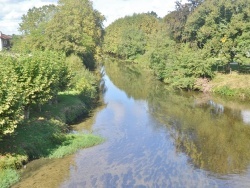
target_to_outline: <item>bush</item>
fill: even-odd
[[[70,75],[68,69],[65,64],[65,58],[63,54],[47,51],[43,52],[34,52],[31,54],[27,54],[16,56],[4,54],[0,56],[0,96],[0,136],[8,133],[12,133],[19,123],[25,118],[29,119],[29,113],[31,105],[41,105],[46,103],[54,98],[57,98],[58,92],[66,89],[70,79]]]
[[[82,61],[79,57],[75,55],[71,55],[66,59],[67,65],[68,66],[70,71],[71,71],[72,77],[70,84],[70,89],[74,91],[76,91],[77,95],[78,93],[80,98],[86,105],[90,105],[92,102],[97,96],[97,80],[94,74],[90,72],[90,71],[86,69]]]
[[[8,188],[15,183],[18,182],[19,178],[19,176],[16,170],[10,169],[3,169],[5,170],[1,170],[0,173],[0,187],[3,188]]]
[[[233,89],[232,89],[228,86],[223,86],[221,87],[216,88],[215,87],[214,92],[219,94],[221,95],[228,96],[235,96],[237,93],[237,91]]]

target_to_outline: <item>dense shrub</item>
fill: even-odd
[[[13,132],[17,125],[17,124],[21,122],[23,118],[29,118],[29,113],[31,105],[41,105],[57,97],[58,92],[66,89],[70,79],[70,74],[65,63],[65,58],[62,54],[53,52],[46,51],[44,52],[34,52],[29,54],[14,56],[4,54],[0,56],[0,69],[1,73],[0,78],[0,113],[1,117],[0,122],[0,135]]]

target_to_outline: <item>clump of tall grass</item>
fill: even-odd
[[[101,143],[104,141],[101,137],[89,134],[69,134],[67,135],[66,136],[66,140],[56,149],[49,155],[49,158],[61,158],[67,155],[73,154],[74,153],[80,149],[83,148],[87,148]]]
[[[19,175],[16,170],[10,169],[1,169],[0,174],[0,187],[3,188],[9,188],[9,187],[17,182],[18,182],[19,178]]]

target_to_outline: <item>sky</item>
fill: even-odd
[[[163,17],[169,12],[174,10],[176,0],[92,0],[94,9],[96,9],[100,12],[106,17],[106,21],[104,22],[104,26],[107,26],[114,21],[119,18],[136,13],[150,12],[153,11],[157,13],[159,17]],[[22,15],[26,14],[29,9],[35,7],[40,7],[44,5],[52,4],[56,4],[58,0],[0,0],[1,9],[0,14],[0,30],[2,33],[10,35],[15,34],[20,34],[18,31],[19,24],[21,20]],[[186,0],[182,0],[183,4]]]

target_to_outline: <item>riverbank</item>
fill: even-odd
[[[40,158],[60,158],[73,153],[80,149],[90,147],[101,143],[104,141],[101,137],[90,134],[76,133],[70,133],[71,128],[70,124],[88,115],[91,110],[97,103],[97,98],[98,92],[95,93],[95,98],[93,95],[86,101],[87,94],[84,95],[71,91],[60,92],[58,96],[58,102],[55,104],[47,104],[42,106],[40,111],[34,107],[32,111],[30,119],[24,122],[19,126],[16,129],[14,134],[3,137],[0,143],[0,187],[2,188],[9,187],[19,181],[19,170],[26,167],[25,166],[29,161]]]
[[[60,158],[77,151],[78,149],[90,147],[103,142],[103,139],[98,136],[87,134],[78,133],[76,134],[68,133],[71,128],[68,124],[83,115],[87,115],[90,109],[87,109],[86,106],[82,100],[80,100],[79,96],[68,93],[61,93],[58,97],[58,104],[54,105],[50,105],[48,104],[43,107],[44,110],[40,113],[36,113],[30,120],[23,123],[23,125],[18,127],[14,135],[4,137],[0,143],[2,156],[0,158],[0,187],[8,187],[19,180],[19,176],[16,170],[23,168],[27,162],[34,159],[43,158]]]
[[[210,80],[204,79],[198,79],[196,83],[195,88],[196,88],[201,91],[207,93],[215,93],[225,97],[236,98],[242,100],[250,100],[250,82],[249,84],[250,75],[246,74],[240,74],[236,72],[232,72],[231,74],[227,74],[217,73],[213,79],[209,81]]]
[[[230,73],[232,74],[219,73],[215,73],[215,75],[213,79],[203,78],[199,78],[193,79],[193,82],[191,84],[192,87],[188,89],[189,88],[183,88],[181,89],[188,90],[192,90],[202,92],[204,93],[217,94],[223,97],[228,97],[233,99],[246,100],[250,100],[250,81],[249,83],[250,78],[250,74],[241,74],[235,71],[234,71]],[[143,72],[142,69],[145,70],[151,74],[154,74],[155,79],[157,76],[154,72],[150,67],[144,66],[144,64],[140,63],[136,63],[129,61],[125,61],[118,59],[114,58],[110,58],[114,62],[116,62],[116,64],[121,64],[121,66],[127,65],[125,66],[133,72],[136,70],[137,74],[141,74]],[[112,77],[117,77],[114,80],[118,86],[121,85],[117,82],[120,82],[121,77],[121,73],[116,75],[113,73],[109,75]],[[178,89],[178,87],[174,87],[172,84],[166,83],[163,80],[162,82],[166,84],[166,88],[170,90],[174,90]],[[178,80],[177,78],[176,82],[177,82],[181,85],[186,85],[182,82],[186,79],[181,80],[183,79]],[[143,86],[144,88],[145,90],[145,86]]]

